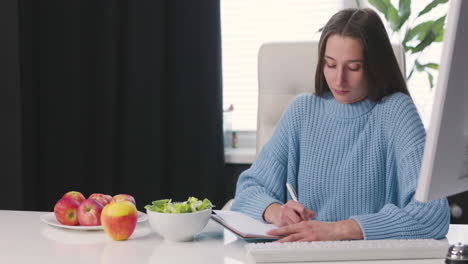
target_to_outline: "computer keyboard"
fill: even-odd
[[[274,243],[255,243],[247,244],[246,248],[248,252],[257,263],[292,262],[334,261],[369,260],[384,260],[407,259],[430,259],[434,258],[441,259],[445,259],[449,245],[448,240],[416,239],[414,240],[365,240],[343,241],[300,242]]]

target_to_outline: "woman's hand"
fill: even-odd
[[[299,223],[303,221],[307,221],[316,216],[314,212],[306,208],[301,204],[290,199],[286,204],[282,205],[275,203],[271,204],[265,211],[264,215],[264,219],[268,222],[280,227],[293,224]]]
[[[277,236],[286,236],[276,242],[310,241],[320,241],[343,240],[363,239],[362,231],[356,221],[352,219],[335,222],[305,221],[269,231],[267,234]]]

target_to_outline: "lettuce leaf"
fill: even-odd
[[[146,205],[144,208],[151,211],[162,213],[188,213],[195,212],[212,208],[215,206],[206,198],[202,201],[194,197],[188,197],[187,201],[181,202],[172,202],[172,199],[165,199],[153,201],[151,205]]]

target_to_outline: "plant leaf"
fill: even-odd
[[[442,35],[444,30],[443,27],[445,22],[445,18],[446,16],[444,15],[432,23],[431,27],[427,30],[425,32],[423,31],[422,30],[419,34],[418,39],[421,40],[419,44],[415,47],[411,49],[411,50],[413,54],[419,52],[423,50],[438,38],[441,33]]]
[[[418,72],[424,71],[425,66],[424,68],[424,66],[420,64],[418,60],[415,60],[415,67],[417,71],[420,71]]]
[[[389,0],[368,0],[368,2],[376,8],[382,13],[386,16],[388,7]]]
[[[415,47],[411,49],[412,54],[419,52],[423,50],[433,42],[436,38],[436,37],[432,31],[429,31],[421,42]]]
[[[444,28],[443,28],[446,16],[445,15],[441,17],[434,21],[431,21],[432,23],[424,28],[426,30],[422,30],[419,32],[418,39],[419,40],[423,40],[430,31],[432,31],[437,37],[441,31],[443,35]]]
[[[432,30],[436,36],[435,42],[439,42],[443,40],[444,30],[445,32],[444,28],[446,16],[446,14],[435,21],[433,26],[432,29]]]
[[[400,0],[399,3],[399,8],[398,12],[400,17],[399,20],[399,22],[397,30],[401,30],[400,29],[402,26],[408,19],[411,13],[411,0]]]
[[[430,20],[422,23],[412,28],[407,30],[403,40],[403,44],[405,45],[408,41],[411,41],[415,37],[420,35],[422,31],[423,32],[424,32],[428,31],[434,22],[435,21]]]
[[[435,69],[433,70],[438,70],[439,65],[435,63],[431,63],[421,64],[416,58],[415,62],[415,66],[416,70],[420,72],[423,71],[427,71],[426,68]]]
[[[400,21],[400,17],[399,17],[397,9],[390,3],[389,2],[389,7],[387,11],[387,19],[389,20],[391,29],[396,32],[397,30],[398,32]]]
[[[415,48],[416,47],[404,45],[404,48],[405,52],[406,52]]]
[[[414,67],[410,72],[407,78],[407,80],[409,80],[414,72]]]
[[[444,32],[441,32],[436,38],[434,41],[435,42],[442,42],[444,37]]]
[[[428,78],[431,90],[434,86],[433,81],[433,76],[430,72],[426,71],[428,75]]]
[[[439,66],[439,64],[435,63],[429,63],[425,64],[422,66],[436,70],[438,70]]]
[[[435,0],[430,3],[421,11],[419,13],[417,16],[418,17],[422,16],[422,15],[427,13],[435,7],[440,4],[446,3],[449,1],[447,0]]]
[[[375,7],[382,13],[384,14],[386,19],[390,24],[390,26],[393,31],[397,31],[399,23],[400,17],[398,16],[398,12],[396,8],[391,4],[390,0],[369,0],[368,2]]]

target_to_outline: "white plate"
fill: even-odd
[[[91,230],[103,230],[103,226],[75,226],[63,225],[59,223],[56,219],[55,214],[52,212],[48,213],[47,213],[40,216],[41,221],[51,226],[63,228],[67,229],[80,230],[90,231]],[[137,223],[139,223],[144,222],[148,220],[148,216],[145,213],[138,211],[138,216]]]

